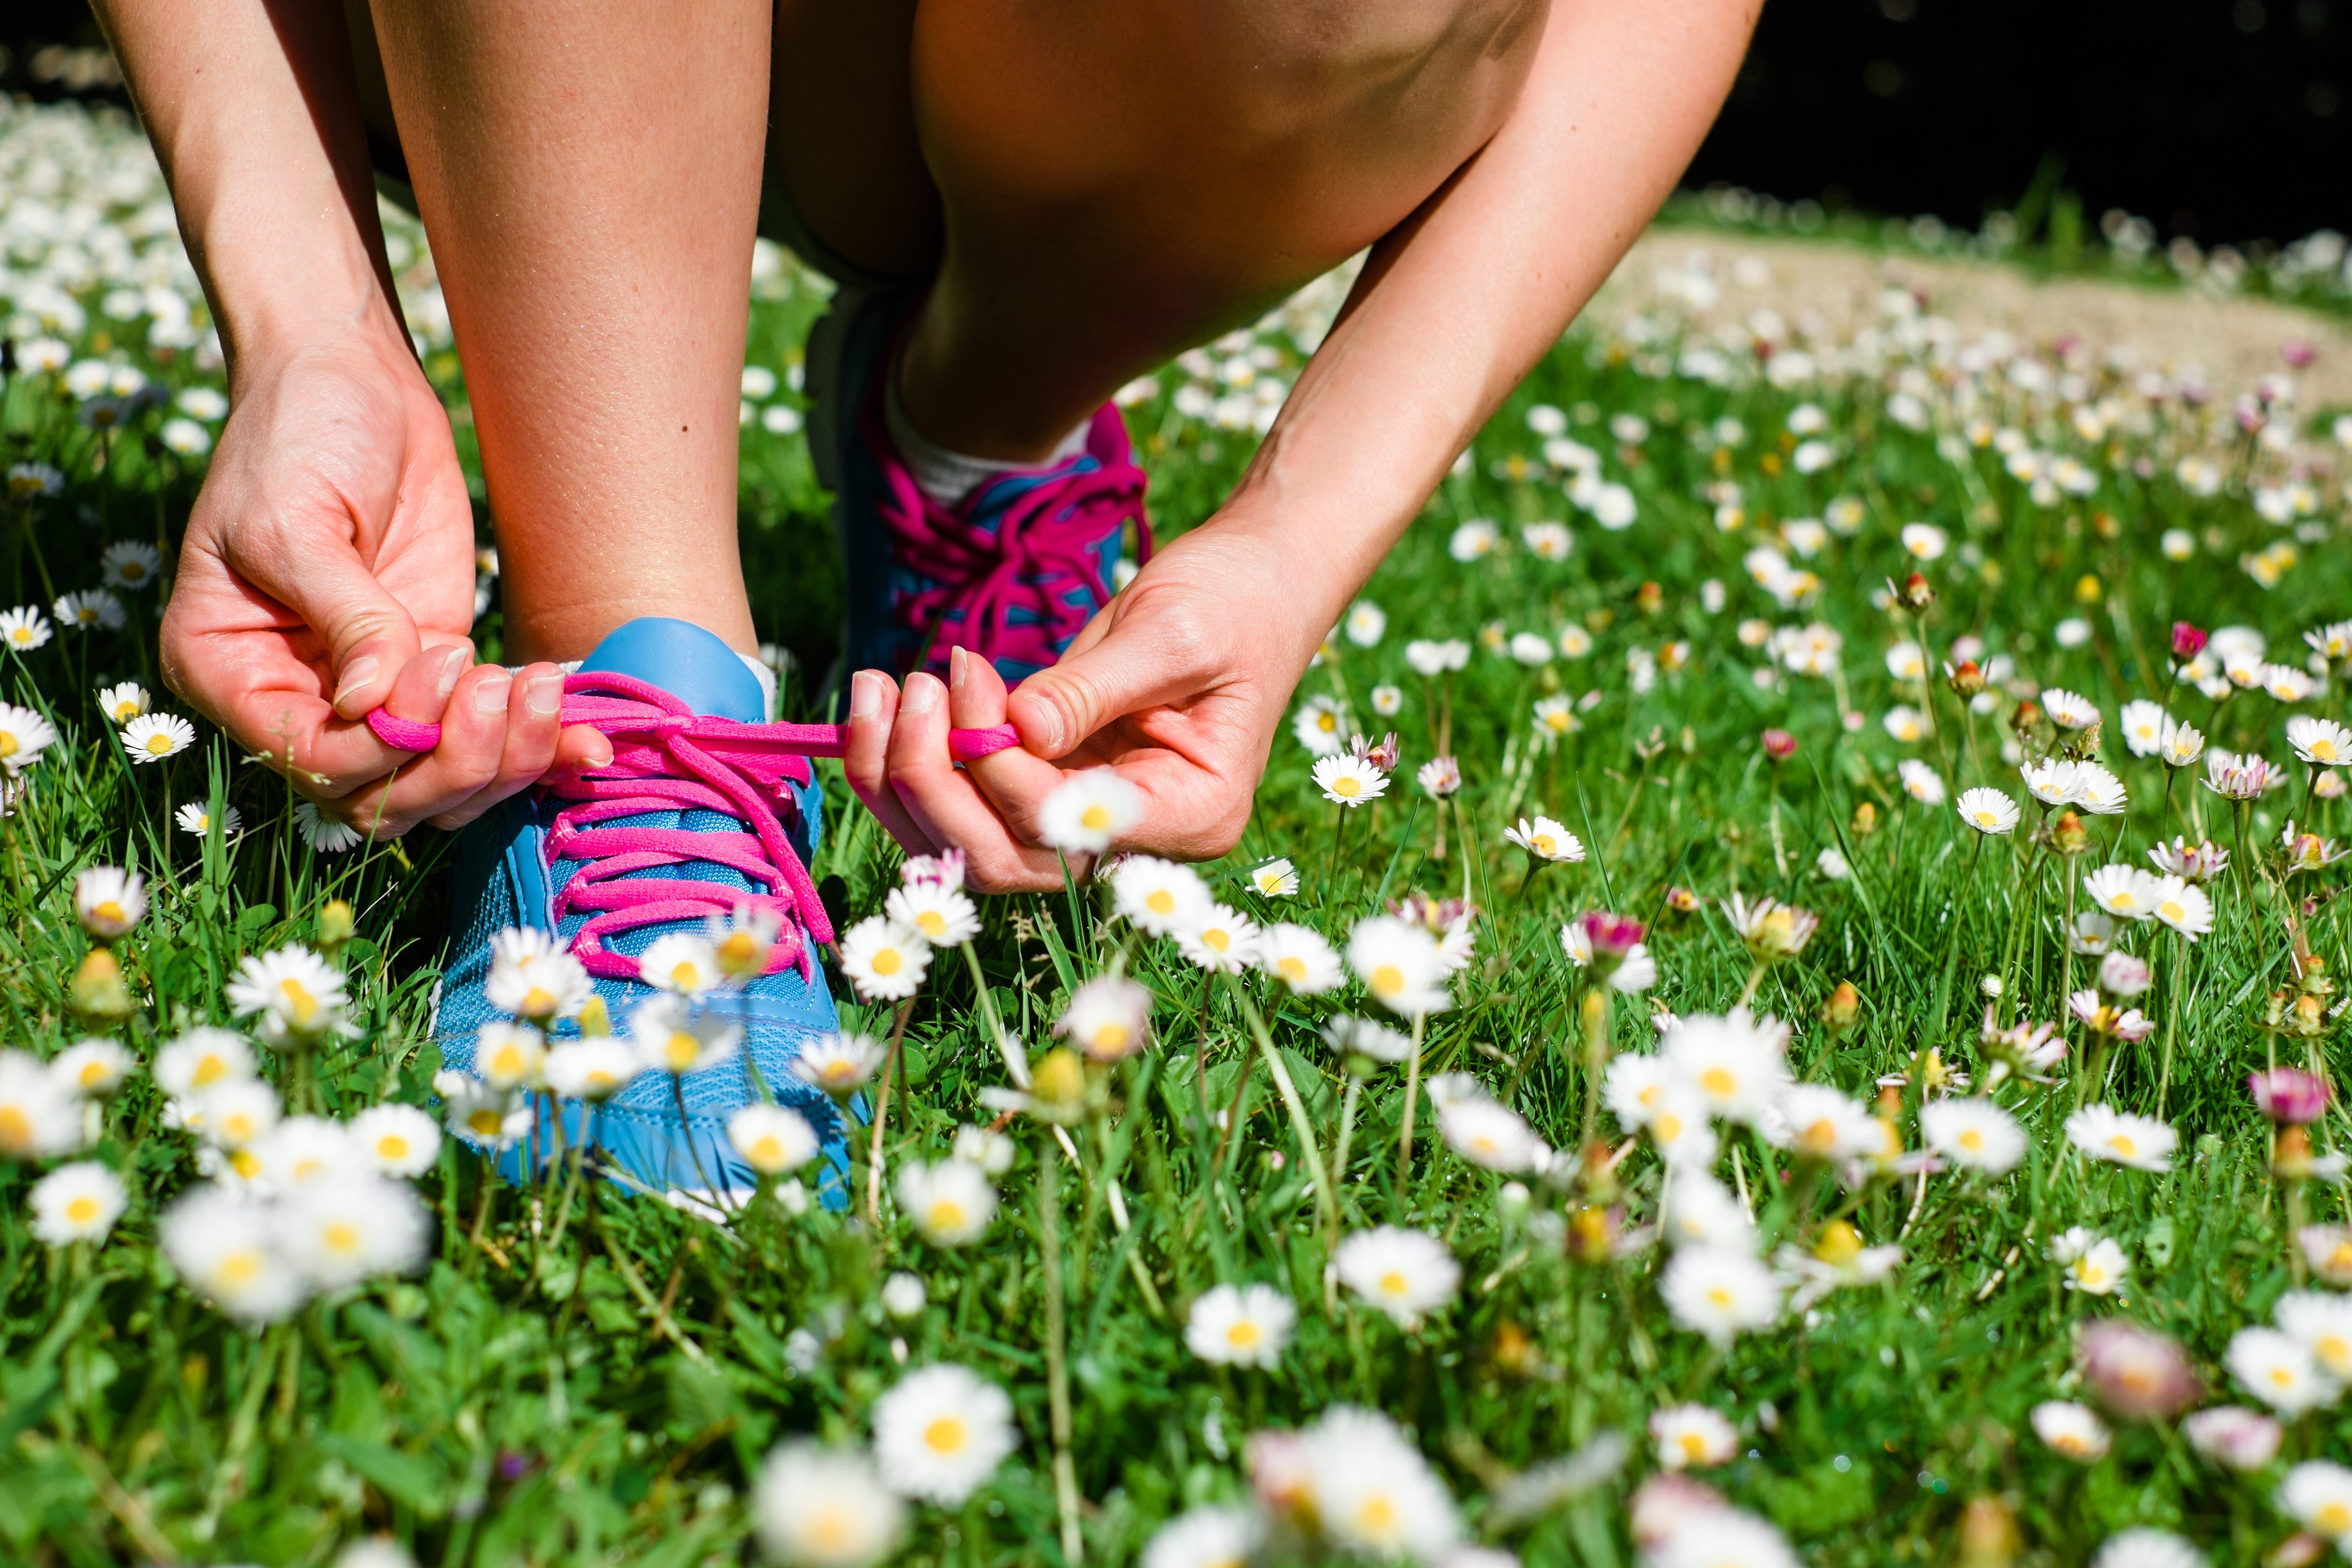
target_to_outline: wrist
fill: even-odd
[[[284,202],[266,197],[249,203],[230,198],[215,205],[199,261],[233,381],[244,363],[267,363],[321,341],[359,341],[410,357],[406,331],[369,247],[341,205],[288,213]]]

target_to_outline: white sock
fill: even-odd
[[[893,444],[922,494],[942,507],[953,507],[988,479],[1006,471],[1055,466],[1083,452],[1092,420],[1083,422],[1065,437],[1045,458],[1035,462],[997,459],[958,453],[939,446],[915,428],[902,405],[895,369],[886,389],[885,406],[886,427]]]

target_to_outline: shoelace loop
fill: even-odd
[[[1096,556],[1105,538],[1131,520],[1138,525],[1139,559],[1149,560],[1152,542],[1143,505],[1147,476],[1129,458],[1118,411],[1108,406],[1097,413],[1087,446],[1098,467],[1035,483],[983,525],[924,496],[903,464],[883,464],[885,496],[877,510],[892,537],[893,552],[937,584],[897,595],[893,612],[919,633],[942,626],[950,612],[962,613],[953,640],[989,658],[1008,657],[1031,664],[1048,664],[1094,614],[1092,608],[1068,603],[1073,589],[1087,588],[1097,605],[1112,596]],[[1037,616],[1036,625],[1018,625],[1010,618],[1017,608]]]
[[[648,925],[730,915],[739,905],[774,914],[782,927],[767,972],[812,965],[799,930],[821,944],[835,940],[832,924],[779,814],[792,786],[811,781],[810,757],[843,755],[846,726],[748,723],[696,714],[676,697],[648,682],[612,672],[576,672],[566,677],[561,724],[594,726],[614,743],[610,764],[551,775],[541,787],[568,804],[558,811],[544,841],[544,859],[583,862],[555,898],[554,915],[589,914],[570,945],[590,973],[605,978],[635,979],[638,961],[609,948],[608,938]],[[400,719],[381,707],[366,715],[371,731],[389,747],[422,753],[438,746],[441,726]],[[690,810],[716,811],[747,825],[748,833],[609,825],[632,816]],[[1020,743],[1012,725],[950,731],[950,754],[966,763]],[[723,883],[642,874],[692,861],[728,866],[763,891],[748,892]]]

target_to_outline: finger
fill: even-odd
[[[1129,615],[1085,646],[1075,645],[1057,663],[1027,678],[1008,700],[1007,713],[1030,753],[1049,760],[1063,758],[1100,730],[1125,715],[1198,693],[1210,668],[1208,655],[1214,633],[1181,616]]]
[[[513,676],[507,702],[503,750],[491,782],[458,805],[431,817],[433,825],[449,831],[465,825],[509,797],[538,781],[553,763],[562,732],[560,718],[564,676],[557,665],[542,663],[530,666]],[[486,681],[475,693],[477,701],[491,701],[492,683]]]
[[[1062,885],[1061,864],[1053,852],[1018,843],[971,779],[954,766],[948,751],[948,689],[935,678],[920,672],[908,676],[890,739],[887,763],[890,784],[918,826],[940,845],[960,847],[966,856],[968,876],[985,891],[1045,890]],[[1073,865],[1081,876],[1086,868]]]
[[[460,678],[467,673],[471,664],[471,647],[462,645],[422,650],[396,674],[383,706],[396,717],[420,723],[438,723]]]
[[[1015,839],[1031,844],[1036,842],[1036,811],[1043,799],[1070,776],[1069,771],[1017,745],[964,763],[964,773],[1005,823]],[[1008,694],[1001,676],[990,661],[960,647],[950,653],[950,712],[951,724],[958,729],[988,729],[1006,722]]]
[[[900,696],[896,683],[881,670],[857,671],[851,679],[850,709],[844,758],[845,773],[855,794],[909,855],[936,855],[941,847],[917,826],[888,782],[887,750]]]
[[[275,517],[258,526],[240,527],[229,532],[224,558],[231,570],[297,615],[322,640],[333,677],[331,706],[342,719],[355,720],[385,702],[400,675],[424,647],[412,616],[362,560],[350,537],[313,524],[302,526]]]
[[[509,712],[513,700],[513,676],[502,667],[491,663],[467,671],[457,680],[440,713],[441,739],[435,750],[417,758],[391,778],[362,788],[341,804],[337,814],[352,826],[376,838],[397,837],[420,821],[455,808],[487,788],[498,775],[505,748]]]

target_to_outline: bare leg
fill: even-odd
[[[376,0],[373,13],[392,103],[467,374],[498,533],[513,655],[530,658],[578,658],[621,622],[650,614],[695,621],[748,652],[755,647],[736,539],[739,385],[766,111],[770,19],[764,0]]]
[[[1016,459],[1039,458],[1124,381],[1260,310],[1402,223],[1486,142],[1507,115],[1535,56],[1548,0],[1321,0],[1272,8],[1241,0],[1150,0],[1106,9],[1052,0],[924,0],[912,19],[911,109],[929,173],[944,202],[946,246],[938,284],[909,334],[901,386],[910,416],[926,434],[955,449]],[[778,132],[824,124],[841,141],[888,142],[898,109],[880,19],[858,49],[827,42],[835,0],[783,0],[778,40],[804,37],[801,100]],[[802,161],[782,163],[809,224],[830,243],[884,260],[890,235],[907,233],[930,200],[929,183],[896,158],[866,163],[855,188],[829,184]],[[806,50],[831,49],[822,69]]]

